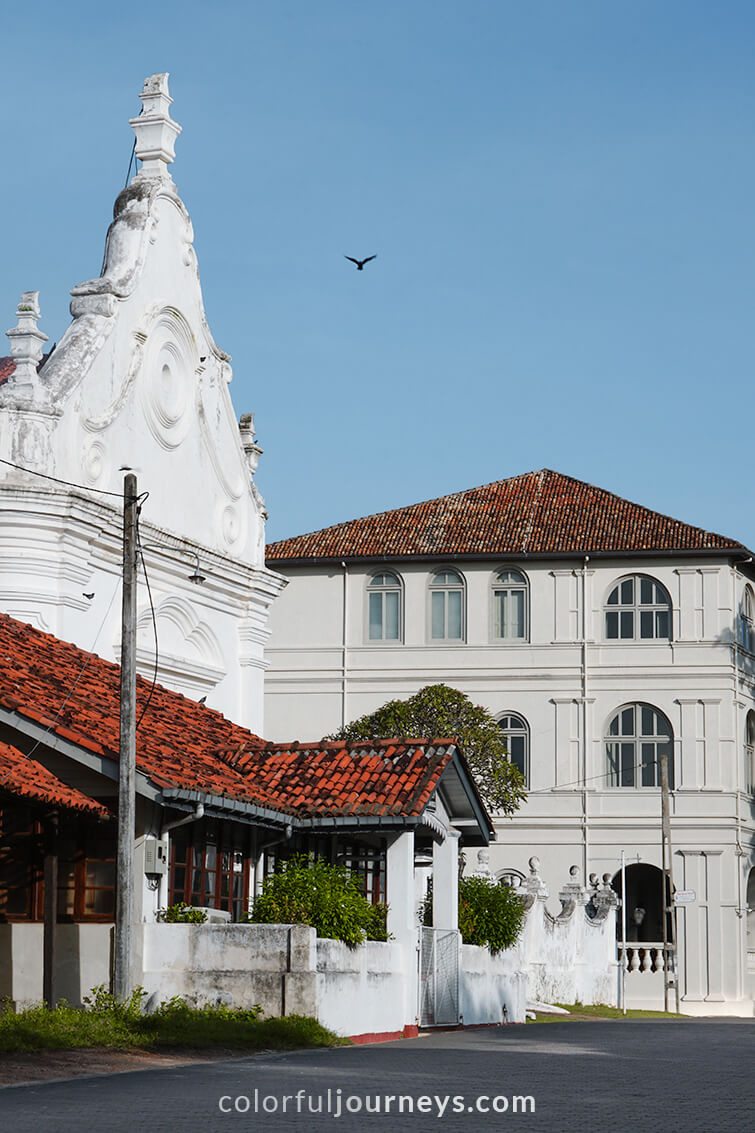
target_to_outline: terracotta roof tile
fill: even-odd
[[[16,365],[14,359],[10,356],[2,356],[0,359],[0,385],[15,372]],[[52,352],[52,350],[42,356],[37,366],[38,372],[42,368]]]
[[[740,543],[687,524],[628,501],[612,493],[548,469],[544,469],[410,506],[376,514],[268,545],[265,558],[271,567],[288,562],[350,558],[382,558],[499,555],[522,557],[545,554],[728,551],[747,551]]]
[[[15,362],[12,357],[4,356],[0,358],[0,383],[6,380],[15,370]]]
[[[9,744],[0,742],[0,790],[31,801],[49,804],[97,815],[101,817],[111,817],[108,809],[79,790],[64,783],[40,763]]]
[[[373,742],[267,744],[253,733],[204,706],[156,684],[147,712],[137,734],[137,768],[157,786],[197,790],[306,818],[381,813],[398,816],[418,816],[456,750],[452,740],[384,740]],[[50,730],[51,738],[56,735],[117,760],[119,743],[119,666],[0,613],[0,704]],[[150,692],[150,682],[137,677],[137,720]]]
[[[293,751],[287,744],[276,744],[264,751],[252,750],[245,752],[238,763],[250,781],[264,787],[277,809],[308,817],[347,817],[362,814],[384,814],[390,816],[419,816],[456,750],[452,741],[411,741],[399,745],[393,740],[381,740],[367,744],[363,741],[309,746],[300,745]]]

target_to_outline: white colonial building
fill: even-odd
[[[158,678],[162,683],[220,710],[260,733],[263,727],[263,656],[269,606],[284,583],[264,566],[264,505],[253,479],[260,454],[250,413],[237,422],[229,395],[230,359],[214,342],[205,317],[190,218],[169,172],[180,127],[171,119],[167,74],[145,80],[141,114],[133,120],[138,173],[116,199],[100,276],[72,289],[72,321],[56,349],[45,355],[37,291],[22,294],[8,358],[0,358],[0,610],[110,659],[119,657],[123,469],[134,468],[143,497],[140,530],[139,670],[152,676],[156,637],[159,643]]]
[[[755,817],[752,768],[755,745],[755,575],[750,551],[735,541],[683,524],[558,473],[543,470],[443,498],[357,520],[269,545],[266,563],[291,582],[272,610],[266,681],[266,727],[270,737],[318,737],[394,698],[406,698],[425,684],[445,681],[494,712],[508,739],[510,756],[525,773],[530,798],[513,819],[500,819],[490,864],[497,874],[525,875],[530,854],[538,854],[548,875],[576,862],[585,874],[617,874],[622,849],[627,861],[627,901],[630,978],[634,999],[663,1007],[659,754],[667,750],[672,774],[671,815],[674,887],[695,894],[678,912],[682,1005],[686,1013],[753,1013],[755,948]]]

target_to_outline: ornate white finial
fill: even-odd
[[[489,879],[493,879],[493,874],[490,868],[490,858],[489,851],[485,848],[480,848],[477,853],[477,866],[474,872],[474,876]]]
[[[254,414],[245,414],[240,417],[239,428],[241,440],[250,474],[253,477],[257,469],[260,457],[264,451],[257,445],[254,427]]]
[[[168,88],[168,72],[146,77],[140,97],[143,105],[140,116],[129,121],[136,135],[136,157],[143,161],[139,176],[153,178],[169,178],[168,166],[175,158],[175,141],[182,128],[170,116],[170,106],[172,102]]]
[[[38,329],[37,324],[40,314],[38,299],[39,291],[31,291],[22,293],[17,310],[18,325],[6,332],[10,342],[10,351],[15,363],[15,369],[9,380],[17,391],[34,392],[38,384],[37,366],[42,357],[42,346],[48,339],[46,335]]]

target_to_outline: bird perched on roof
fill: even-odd
[[[357,270],[362,271],[366,263],[377,258],[376,254],[361,260],[359,260],[350,256],[343,257],[355,264],[357,268]]]

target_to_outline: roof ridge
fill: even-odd
[[[439,503],[474,492],[482,491],[503,484],[509,483],[546,472],[551,470],[543,469],[521,473],[508,477],[433,497],[417,501],[413,503],[370,513],[313,530],[275,540],[267,544],[266,551],[280,544],[294,540],[305,539],[309,537],[367,521],[400,512],[408,511],[431,504]]]
[[[527,545],[534,523],[535,513],[542,491],[543,483],[547,470],[543,469],[538,474],[538,485],[537,492],[531,506],[530,517],[529,523],[523,539],[522,548],[522,553],[526,555],[527,551]]]
[[[402,507],[379,512],[269,544],[265,554],[271,567],[295,561],[332,561],[343,559],[386,561],[420,557],[426,559],[449,557],[506,556],[661,553],[750,553],[745,545],[720,533],[661,512],[591,483],[547,467]]]

